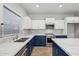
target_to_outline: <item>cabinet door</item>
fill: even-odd
[[[26,50],[26,55],[29,56],[29,43],[26,44],[27,52]]]
[[[21,19],[23,19],[22,22],[22,28],[25,29],[31,29],[31,21],[30,17],[26,16]]]
[[[45,21],[43,20],[32,20],[32,29],[45,29]]]
[[[29,47],[29,57],[31,55],[32,49],[31,47],[33,46],[29,45],[28,49]]]
[[[38,20],[39,23],[38,26],[39,29],[45,29],[45,21],[43,20]]]
[[[34,20],[32,20],[32,29],[38,29],[38,21]]]
[[[46,44],[46,36],[35,36],[35,46],[45,46]]]
[[[53,18],[46,18],[45,22],[47,23],[45,24],[54,24],[55,23],[55,19]]]
[[[35,36],[35,46],[40,46],[41,45],[41,41],[39,36]]]
[[[55,29],[64,29],[64,20],[55,20]]]
[[[31,38],[31,41],[27,43],[26,48],[27,46],[27,52],[26,53],[29,57],[31,55],[33,48],[33,40]]]
[[[30,55],[31,55],[33,48],[33,38],[30,42]]]
[[[66,17],[65,19],[67,23],[79,23],[79,17]]]
[[[59,52],[57,47],[55,43],[53,43],[53,54],[54,56],[58,56],[58,54]]]
[[[41,39],[42,41],[41,42],[42,46],[46,46],[46,36],[42,36]]]
[[[53,42],[53,46],[52,44],[53,48],[52,46],[53,50],[53,55],[56,56],[68,56],[57,44]]]
[[[32,39],[32,49],[35,44],[35,35]]]

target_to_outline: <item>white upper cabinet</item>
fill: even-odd
[[[64,20],[55,20],[55,29],[64,29]]]
[[[45,23],[50,25],[55,23],[55,19],[53,18],[46,18]]]
[[[32,29],[45,29],[45,20],[32,20]]]
[[[22,23],[22,28],[25,29],[31,29],[31,18],[29,16],[25,16],[24,18],[23,16]]]
[[[65,19],[67,23],[79,23],[79,17],[66,17]]]

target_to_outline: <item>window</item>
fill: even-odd
[[[3,31],[4,31],[4,35],[15,34],[15,33],[19,33],[20,26],[21,18],[20,16],[19,18],[19,16],[8,9],[4,7],[3,14],[4,21],[3,19],[4,24]]]

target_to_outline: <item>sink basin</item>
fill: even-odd
[[[30,38],[21,38],[21,39],[14,41],[17,42],[24,42],[28,39]]]

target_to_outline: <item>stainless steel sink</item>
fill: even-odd
[[[21,38],[21,39],[14,41],[17,42],[24,42],[30,38]]]

